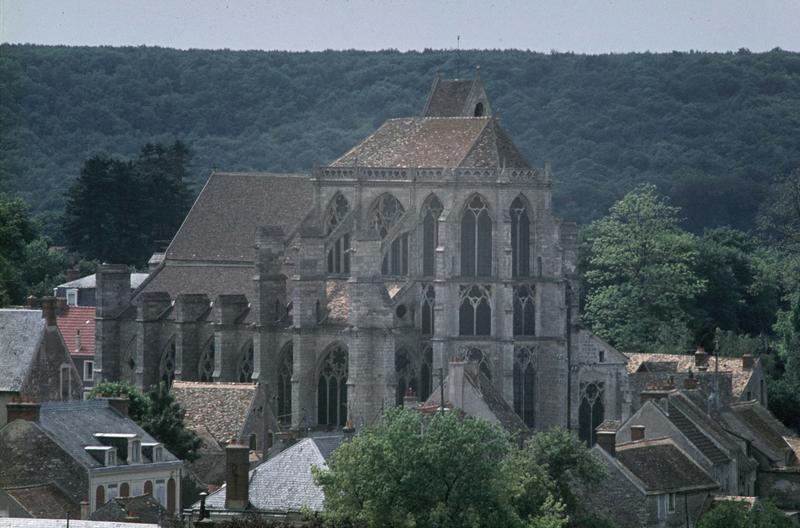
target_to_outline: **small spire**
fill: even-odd
[[[475,70],[475,80],[476,80],[480,79],[480,65],[476,65]]]

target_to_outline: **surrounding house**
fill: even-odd
[[[88,518],[95,521],[111,521],[122,522],[134,518],[141,523],[150,523],[162,526],[164,522],[169,520],[174,517],[151,495],[141,495],[129,497],[116,497],[110,500],[104,505],[95,510]]]
[[[247,446],[232,444],[226,447],[226,472],[225,485],[191,508],[191,520],[205,519],[218,520],[245,513],[253,514],[277,520],[297,520],[302,518],[304,511],[319,511],[323,508],[324,492],[314,481],[311,471],[312,467],[324,468],[331,453],[345,440],[346,436],[341,434],[322,434],[304,438],[247,472],[238,468],[247,467],[249,450]]]
[[[44,298],[41,309],[0,309],[0,428],[7,423],[6,405],[13,401],[30,401],[37,402],[81,399],[82,383],[80,375],[73,362],[56,323],[56,301],[52,298]]]
[[[80,506],[56,484],[52,482],[42,484],[13,487],[0,489],[0,517],[50,519],[65,519],[68,515],[72,520],[81,518]]]
[[[91,274],[80,278],[76,277],[68,282],[56,286],[53,291],[53,295],[58,299],[64,299],[67,306],[90,307],[96,306],[96,274]],[[135,290],[147,277],[149,273],[131,273],[130,278],[130,291]]]
[[[702,513],[711,493],[718,489],[717,484],[707,472],[693,461],[691,457],[668,438],[634,441],[617,444],[614,431],[597,431],[597,444],[592,449],[593,454],[607,467],[608,475],[602,485],[579,487],[575,490],[581,500],[581,506],[591,512],[609,518],[617,528],[678,527],[694,526]]]
[[[0,488],[27,486],[53,482],[63,490],[76,505],[87,501],[89,513],[116,497],[151,494],[171,513],[180,511],[180,482],[183,464],[127,416],[127,399],[101,399],[82,401],[8,404],[9,423],[0,430],[0,460],[4,461],[3,469],[0,473]]]
[[[690,375],[697,379],[698,386],[708,394],[717,394],[721,404],[745,401],[757,401],[766,408],[767,395],[765,378],[760,360],[748,354],[739,357],[709,356],[701,346],[693,355],[638,353],[629,353],[627,367],[634,411],[638,409],[642,403],[640,396],[642,392],[651,389],[673,388],[681,386]]]
[[[249,446],[253,450],[263,451],[271,442],[270,434],[279,430],[270,408],[266,403],[265,394],[262,385],[250,383],[220,383],[175,381],[171,389],[176,400],[185,410],[184,423],[185,427],[195,432],[204,442],[198,451],[199,459],[187,464],[187,468],[199,483],[206,485],[221,485],[224,481],[224,447],[230,443],[241,443]]]
[[[72,360],[82,377],[84,398],[93,385],[94,379],[95,329],[95,308],[87,306],[65,306],[57,312],[57,325],[71,356]]]
[[[261,382],[280,422],[296,429],[342,427],[349,419],[357,429],[377,419],[386,407],[401,404],[409,386],[423,402],[431,394],[437,369],[448,370],[451,356],[477,361],[487,378],[529,429],[544,430],[557,426],[575,428],[589,444],[595,427],[605,419],[626,419],[629,405],[625,357],[578,325],[577,226],[557,219],[552,208],[553,179],[549,166],[533,167],[524,159],[494,115],[482,79],[435,80],[420,116],[388,120],[371,135],[337,159],[306,174],[212,173],[157,267],[131,295],[128,268],[104,266],[97,274],[97,368],[103,379],[124,380],[143,388],[159,381]]]

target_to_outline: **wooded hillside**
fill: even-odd
[[[748,230],[770,179],[800,165],[800,54],[787,52],[710,54],[694,53],[602,55],[546,54],[518,51],[411,52],[323,52],[315,53],[207,51],[152,48],[84,48],[4,45],[0,47],[0,186],[21,195],[47,222],[56,236],[67,187],[79,174],[82,162],[95,154],[133,156],[144,143],[183,140],[194,153],[192,176],[196,191],[212,169],[239,170],[303,171],[338,156],[390,117],[419,114],[437,69],[446,77],[474,75],[474,66],[479,63],[494,109],[531,163],[538,165],[550,159],[557,179],[556,206],[563,217],[585,223],[606,213],[610,205],[641,181],[653,182],[683,210],[689,230],[724,224]]]

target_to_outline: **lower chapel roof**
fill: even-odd
[[[717,483],[699,466],[695,463],[669,439],[655,439],[644,441],[633,442],[616,446],[616,459],[643,484],[646,492],[673,492],[681,490],[698,489],[713,489],[718,487]]]

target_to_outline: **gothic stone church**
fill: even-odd
[[[531,168],[494,116],[482,80],[435,80],[420,117],[390,119],[367,138],[327,166],[313,168],[312,174],[212,173],[156,270],[130,295],[128,272],[110,265],[97,276],[97,375],[104,379],[123,379],[144,388],[163,380],[259,382],[274,427],[339,427],[349,420],[356,428],[376,420],[387,407],[399,404],[409,388],[426,399],[453,358],[475,361],[528,427],[538,430],[558,425],[578,430],[585,439],[603,419],[624,419],[631,404],[624,356],[579,326],[576,272],[576,226],[556,219],[551,206],[552,181],[549,167]]]

